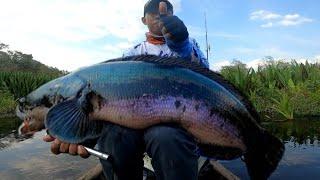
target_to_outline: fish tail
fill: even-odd
[[[255,144],[253,149],[248,149],[248,151],[244,156],[244,160],[247,166],[247,168],[250,178],[254,180],[263,180],[268,178],[271,174],[277,167],[284,153],[285,149],[284,145],[283,144],[280,140],[269,133],[265,131],[261,134],[261,138],[259,138],[259,141]]]
[[[88,113],[88,109],[89,104],[87,102],[83,102],[77,98],[72,98],[74,99],[67,100],[56,105],[50,109],[48,113],[45,121],[45,125],[48,130],[49,134],[65,142],[72,143],[79,143],[83,142],[88,139],[92,139],[96,138],[100,135],[103,125],[101,121],[97,121],[89,120]]]

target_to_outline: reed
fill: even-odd
[[[230,66],[226,66],[222,68],[221,73],[224,77],[230,81],[244,93],[249,97],[259,112],[270,114],[277,115],[286,119],[293,119],[295,115],[320,115],[320,64],[312,64],[307,62],[303,63],[298,63],[294,60],[291,62],[273,61],[269,61],[264,65],[258,67],[256,71],[251,68],[247,68],[245,64],[237,62]]]
[[[26,95],[40,86],[45,83],[55,78],[56,78],[56,76],[43,74],[38,74],[26,72],[0,72],[0,89],[5,89],[9,91],[13,96],[16,99]]]

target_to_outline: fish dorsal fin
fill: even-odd
[[[243,103],[250,113],[255,120],[260,124],[261,120],[260,116],[256,110],[253,105],[248,99],[248,97],[237,88],[230,82],[227,80],[220,74],[211,70],[208,68],[204,67],[199,64],[195,62],[188,61],[184,59],[176,57],[163,57],[152,55],[140,55],[136,56],[131,56],[114,59],[109,60],[102,63],[116,62],[119,61],[139,61],[148,62],[156,64],[171,66],[175,66],[189,69],[193,71],[209,78],[215,81],[225,88],[226,89]]]

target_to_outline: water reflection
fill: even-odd
[[[17,135],[16,130],[19,126],[18,119],[4,120],[0,119],[0,157],[1,161],[0,166],[0,175],[1,179],[49,179],[74,179],[79,176],[88,169],[94,166],[98,163],[98,159],[93,157],[86,160],[81,158],[67,155],[61,155],[57,156],[50,153],[50,143],[44,143],[41,139],[45,133],[44,131],[35,134],[35,136],[29,139]],[[304,180],[311,179],[320,179],[320,145],[319,141],[320,135],[320,118],[316,119],[302,119],[284,122],[270,122],[262,124],[266,129],[281,139],[285,142],[286,150],[284,156],[277,169],[269,179],[296,179],[303,178]],[[221,161],[224,165],[242,179],[249,179],[244,163],[239,159],[231,161]]]
[[[320,131],[320,119],[298,119],[298,120],[282,122],[272,123],[264,123],[263,125],[267,130],[281,139],[285,142],[290,142],[294,144],[295,145],[300,145],[304,144],[309,145],[319,145]]]
[[[320,127],[320,118],[316,119],[301,119],[292,121],[280,122],[272,122],[264,123],[263,125],[267,130],[275,135],[284,141],[286,150],[282,159],[280,162],[278,167],[275,172],[271,175],[270,179],[278,180],[285,179],[300,179],[309,180],[320,179],[320,147],[319,143]],[[222,163],[229,169],[242,179],[249,179],[246,168],[243,162],[239,159],[231,161],[223,161]]]
[[[0,138],[4,137],[5,136],[10,133],[14,133],[22,122],[19,118],[15,117],[10,117],[6,118],[0,118]]]
[[[42,141],[42,137],[45,135],[45,131],[42,131],[35,134],[34,137],[17,142],[13,142],[0,150],[0,157],[1,161],[0,166],[0,179],[6,179],[10,180],[19,179],[75,179],[79,177],[89,169],[95,166],[99,162],[97,158],[91,157],[88,159],[83,159],[77,156],[72,156],[64,154],[56,156],[50,152],[50,143],[46,143]]]

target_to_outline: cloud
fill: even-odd
[[[296,26],[301,24],[313,22],[313,19],[307,18],[300,15],[296,13],[294,14],[290,14],[282,15],[268,11],[264,10],[260,10],[251,13],[249,18],[251,19],[249,20],[260,21],[264,23],[260,27],[264,28],[268,28],[276,26],[286,26],[284,27],[292,26]]]
[[[318,55],[312,58],[290,57],[288,57],[274,56],[273,59],[275,61],[288,62],[289,64],[293,60],[299,63],[305,64],[306,62],[311,63],[320,63],[320,55]],[[257,70],[259,66],[262,66],[266,64],[267,62],[265,57],[263,56],[260,57],[262,58],[258,58],[249,60],[241,60],[239,61],[245,64],[247,68],[252,68],[256,70]],[[210,69],[216,71],[220,71],[223,66],[228,66],[232,64],[232,60],[213,60],[216,62],[210,64]]]
[[[147,29],[140,21],[143,14],[143,9],[144,5],[147,0],[136,0],[132,1],[126,0],[93,0],[89,1],[83,0],[72,0],[68,1],[58,0],[45,1],[39,0],[32,0],[26,1],[13,0],[9,1],[1,1],[0,26],[0,41],[10,45],[11,49],[20,51],[31,54],[38,60],[48,65],[56,67],[60,69],[72,70],[81,66],[91,64],[99,60],[94,59],[111,58],[122,54],[120,51],[114,52],[107,51],[102,47],[114,44],[121,48],[121,42],[131,44],[141,39]],[[181,0],[171,0],[176,12],[181,11]],[[103,42],[102,45],[95,43],[96,41]]]
[[[261,59],[255,59],[250,61],[246,63],[247,67],[250,67],[254,69],[258,69],[258,67],[264,64],[265,64],[265,60],[260,58]]]
[[[301,24],[309,22],[312,22],[313,20],[308,18],[302,17],[298,14],[287,14],[289,15],[285,15],[281,21],[279,21],[279,24],[285,26],[292,26]]]
[[[108,53],[115,54],[123,54],[123,52],[129,49],[129,48],[134,46],[134,43],[128,42],[118,42],[120,43],[112,44],[108,44],[104,46],[103,47],[104,51],[105,49]]]
[[[267,22],[269,23],[263,24],[261,26],[262,28],[266,28],[274,26],[273,25],[273,23],[271,22]]]
[[[316,63],[320,63],[320,55],[316,55],[318,56],[314,56],[316,57],[314,58]]]
[[[281,18],[281,15],[267,11],[263,10],[258,10],[260,11],[256,11],[252,13],[251,12],[250,19],[253,20],[266,20],[277,19]]]
[[[219,61],[215,63],[211,63],[210,65],[210,69],[216,71],[222,70],[220,69],[224,66],[226,66],[231,65],[230,61],[226,60],[219,60],[221,61],[217,60]]]
[[[211,69],[215,71],[220,71],[223,66],[228,66],[232,64],[230,60],[218,60],[218,62],[210,64],[210,69]],[[266,61],[262,58],[258,59],[254,59],[249,61],[243,62],[241,63],[245,63],[248,69],[249,68],[251,68],[249,67],[256,69],[259,67],[257,66],[263,65],[265,62]]]

